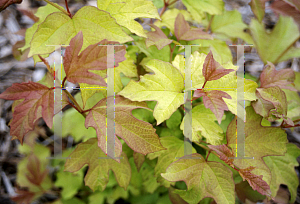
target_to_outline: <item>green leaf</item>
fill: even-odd
[[[287,111],[287,117],[291,118],[293,120],[299,119],[300,117],[300,97],[297,92],[288,90],[287,89],[283,89],[283,90],[285,93],[288,104]]]
[[[112,17],[115,18],[117,23],[127,28],[132,32],[139,36],[143,37],[147,37],[144,31],[142,26],[137,22],[133,19],[144,17],[142,18],[151,18],[160,19],[157,9],[153,4],[151,1],[145,0],[98,0],[97,3],[98,8],[105,11],[109,12]]]
[[[139,101],[154,100],[158,102],[154,110],[153,115],[157,121],[157,125],[170,118],[170,117],[176,110],[180,105],[184,103],[184,93],[182,93],[184,86],[183,78],[179,71],[173,66],[169,63],[158,60],[151,60],[145,65],[150,69],[154,71],[155,75],[147,74],[141,77],[140,82],[130,81],[129,83],[119,94],[133,101]]]
[[[247,33],[243,31],[249,27],[243,22],[241,13],[236,10],[232,10],[234,11],[225,11],[223,15],[218,15],[214,16],[214,17],[211,24],[211,28],[212,32],[217,34],[219,33],[224,34],[229,37],[232,38],[240,38],[250,44],[253,44],[253,41],[249,33]]]
[[[180,125],[181,124],[182,116],[182,115],[178,109],[171,115],[171,117],[170,118],[166,120],[166,124],[168,128],[173,129],[174,129]]]
[[[106,204],[104,203],[106,196],[107,198],[107,191],[103,191],[101,192],[96,192],[92,194],[88,197],[89,203],[90,204]]]
[[[121,154],[122,159],[120,159],[120,163],[112,159],[100,159],[107,157],[105,153],[98,147],[98,142],[96,138],[92,138],[85,142],[79,144],[76,148],[70,155],[70,159],[67,159],[64,171],[75,172],[81,169],[84,165],[88,164],[89,168],[84,180],[86,185],[90,187],[94,191],[98,190],[102,191],[105,189],[108,182],[109,174],[109,170],[113,171],[117,180],[118,184],[126,190],[131,178],[131,169],[126,154],[124,153]]]
[[[25,45],[21,48],[19,49],[23,52],[28,48],[30,48],[30,43],[34,34],[37,30],[39,25],[44,21],[47,16],[55,12],[59,12],[62,13],[60,10],[53,6],[49,4],[44,5],[46,6],[42,6],[37,9],[37,11],[34,15],[40,19],[29,28],[26,29],[25,38]],[[54,4],[62,9],[65,9],[59,5],[55,3]]]
[[[72,108],[65,111],[62,120],[62,137],[66,137],[70,134],[74,139],[75,142],[79,142],[81,140],[85,141],[91,138],[96,137],[96,131],[92,128],[90,128],[86,129],[84,125],[85,119],[78,111]]]
[[[155,167],[155,176],[157,177],[157,181],[159,182],[166,187],[169,188],[171,184],[174,185],[175,183],[170,182],[166,180],[161,177],[161,173],[165,173],[167,168],[172,162],[177,161],[179,157],[183,157],[184,155],[184,142],[181,140],[173,136],[167,136],[161,138],[161,142],[164,147],[168,149],[158,152],[148,154],[147,157],[152,160],[158,157],[158,159],[157,163]],[[196,153],[196,151],[193,147],[191,152]]]
[[[246,112],[245,135],[245,157],[254,157],[254,159],[235,159],[232,163],[241,169],[245,169],[251,166],[256,168],[250,173],[257,175],[261,175],[264,177],[262,179],[269,185],[271,181],[271,173],[269,169],[263,161],[262,157],[273,155],[283,155],[286,151],[287,137],[285,131],[278,127],[271,127],[261,126],[262,117],[255,113],[254,109],[250,106],[246,108]],[[236,122],[235,118],[229,125],[227,131],[227,143],[234,153],[237,151],[236,137],[237,139],[236,130],[237,127]]]
[[[184,181],[187,186],[187,190],[175,190],[174,192],[179,194],[182,198],[190,204],[196,204],[204,198],[209,197],[213,198],[218,204],[225,204],[234,203],[235,201],[234,184],[231,170],[224,165],[220,163],[214,162],[206,162],[204,158],[198,153],[193,153],[195,154],[187,155],[174,162],[167,168],[166,173],[161,173],[162,177],[170,181]],[[189,159],[189,157],[194,157],[193,159]]]
[[[292,58],[300,56],[300,49],[291,47],[299,37],[299,32],[297,24],[295,24],[294,20],[290,17],[280,16],[277,23],[271,32],[266,31],[263,24],[259,23],[257,20],[253,19],[252,20],[249,27],[252,35],[255,47],[260,57],[264,63],[271,62],[275,64]],[[280,39],[280,41],[277,40]]]
[[[245,200],[247,199],[251,201],[256,203],[257,202],[261,201],[265,199],[265,196],[252,189],[252,188],[247,181],[243,181],[235,185],[236,192],[239,199],[243,202],[247,201]]]
[[[200,142],[198,141],[202,139],[202,136],[205,137],[207,142],[214,145],[220,145],[224,137],[223,131],[221,127],[216,123],[217,119],[213,112],[209,109],[205,108],[203,104],[195,106],[192,110],[192,141]],[[184,125],[185,117],[184,117],[180,126],[180,129],[184,131]]]
[[[146,58],[145,57],[141,63],[142,65],[146,63],[144,63],[142,62],[146,59],[151,60],[149,59],[155,59],[164,61],[169,62],[170,56],[170,50],[169,46],[166,46],[164,47],[160,50],[154,45],[147,47],[145,43],[145,40],[138,40],[140,41],[135,41],[135,43],[142,53],[143,52],[148,57]]]
[[[49,15],[39,26],[37,30],[34,35],[30,44],[30,52],[27,57],[38,54],[47,54],[52,52],[55,50],[55,46],[45,46],[48,45],[69,44],[70,40],[81,30],[83,33],[83,45],[81,51],[85,49],[88,45],[97,43],[104,39],[111,41],[116,41],[120,43],[128,42],[132,40],[132,38],[128,36],[109,14],[109,13],[100,10],[95,7],[91,6],[85,6],[76,12],[72,19],[67,15],[61,12],[56,12]],[[97,33],[97,35],[93,34]]]
[[[265,14],[265,2],[267,1],[263,0],[250,0],[252,1],[248,4],[250,5],[252,10],[254,14],[260,23],[263,19]]]
[[[192,47],[192,52],[196,51],[196,50],[202,53],[208,54],[211,50],[212,52],[215,60],[219,62],[219,63],[223,65],[223,64],[232,62],[232,55],[228,45],[224,41],[216,39],[212,40],[196,39],[198,40],[189,41],[188,44],[200,45],[200,47]]]
[[[296,199],[297,193],[297,188],[299,184],[299,180],[294,168],[294,167],[300,165],[297,161],[297,157],[300,156],[300,149],[295,145],[291,143],[287,143],[287,151],[284,156],[268,156],[263,158],[264,161],[270,169],[272,174],[271,184],[270,185],[272,193],[274,197],[277,195],[277,191],[279,190],[279,186],[282,184],[287,185],[291,194],[291,198],[290,203],[294,203]]]
[[[17,169],[17,176],[16,180],[17,184],[21,187],[28,187],[28,188],[31,192],[35,192],[38,193],[41,191],[40,187],[44,188],[46,190],[50,189],[52,185],[52,184],[51,180],[49,176],[44,177],[41,182],[40,186],[37,186],[37,185],[31,182],[31,180],[25,175],[29,175],[36,171],[43,172],[45,171],[49,161],[46,157],[50,157],[50,149],[42,145],[38,144],[34,144],[34,146],[32,147],[24,143],[22,147],[20,144],[19,149],[20,153],[25,154],[26,154],[26,158],[25,156],[18,164]],[[35,166],[28,166],[29,163],[30,165],[30,157],[33,157],[32,156],[36,157],[37,161],[33,162],[36,164],[39,163],[39,165]],[[37,167],[39,168],[34,168]]]
[[[183,0],[182,2],[186,7],[193,17],[197,22],[201,22],[201,21],[205,11],[206,12],[211,15],[218,15],[222,14],[224,7],[224,2],[221,0]]]
[[[63,199],[69,199],[73,198],[83,184],[83,176],[84,172],[82,170],[77,172],[78,173],[74,174],[69,172],[64,172],[62,168],[56,175],[57,179],[55,182],[55,186],[58,187],[62,187],[62,190],[61,195]]]

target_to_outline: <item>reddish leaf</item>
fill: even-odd
[[[264,88],[272,87],[273,86],[277,86],[283,89],[289,89],[293,91],[298,91],[294,87],[286,86],[292,83],[295,79],[295,74],[293,70],[291,69],[283,69],[279,71],[276,70],[274,65],[270,62],[267,62],[269,63],[265,66],[263,71],[260,76],[261,87]]]
[[[145,156],[143,154],[135,152],[133,152],[134,163],[136,164],[137,170],[139,172],[141,167],[143,164],[145,160]]]
[[[179,41],[181,40],[190,41],[198,39],[212,39],[212,36],[206,32],[202,31],[202,29],[198,28],[190,28],[190,26],[186,20],[185,20],[183,15],[180,13],[179,13],[176,18],[174,28],[174,32],[177,39]]]
[[[107,69],[107,52],[108,46],[99,46],[101,45],[116,44],[120,44],[118,42],[103,40],[98,43],[90,45],[84,50],[79,54],[83,44],[83,35],[81,30],[70,42],[70,46],[67,47],[65,52],[64,61],[63,63],[66,75],[68,81],[74,83],[82,83],[93,84],[102,86],[106,86],[106,82],[104,80],[101,76],[88,71],[90,70],[103,70]],[[114,49],[114,55],[115,67],[117,67],[119,62],[126,60],[125,55],[126,51],[124,46],[115,46]]]
[[[215,90],[205,92],[201,89],[199,89],[194,92],[194,97],[202,97],[203,95],[203,100],[205,107],[211,109],[211,110],[215,115],[218,120],[219,124],[221,123],[224,112],[224,110],[228,110],[228,108],[224,100],[223,101],[223,97],[226,98],[231,99],[231,96],[223,91]]]
[[[21,12],[22,13],[27,16],[35,22],[38,22],[39,18],[32,13],[31,11],[17,8],[17,10]]]
[[[15,59],[17,59],[19,61],[24,61],[28,59],[28,56],[27,58],[29,51],[29,49],[24,50],[24,52],[22,52],[19,50],[17,50],[25,45],[25,40],[20,40],[22,41],[18,41],[13,45],[12,49],[12,53]]]
[[[279,14],[291,16],[295,20],[298,25],[300,24],[300,11],[294,6],[289,3],[286,2],[282,0],[281,1],[277,0],[275,0],[270,6],[275,12]]]
[[[149,46],[154,45],[159,49],[157,50],[160,50],[167,45],[168,45],[173,42],[172,41],[172,40],[167,38],[167,37],[160,28],[154,25],[155,24],[151,24],[149,25],[155,29],[155,31],[147,32],[147,37],[148,37],[145,42],[147,47],[151,47]]]
[[[219,155],[220,155],[220,159],[224,161],[227,164],[233,167],[234,165],[233,166],[233,161],[234,159],[229,157],[235,157],[235,156],[232,151],[227,145],[223,144],[224,145],[213,146],[215,145],[208,145],[209,148],[213,150]]]
[[[17,3],[18,4],[19,4],[23,1],[21,0],[0,0],[0,12],[8,7],[9,5]]]
[[[270,102],[266,100],[264,100],[258,91],[257,89],[256,91],[256,95],[258,99],[258,100],[251,103],[256,113],[264,117],[264,118],[268,118],[269,117],[269,113],[271,109],[275,109],[275,106]]]
[[[151,124],[137,119],[132,115],[131,110],[138,108],[148,108],[146,102],[134,102],[119,95],[115,96],[115,120],[114,118],[115,126],[115,133],[120,137],[127,143],[129,147],[135,151],[145,155],[149,153],[167,149],[161,145],[158,135],[154,132],[156,131]],[[106,98],[104,98],[97,103],[92,109],[89,113],[86,118],[85,124],[86,128],[90,127],[94,127],[96,129],[98,140],[98,146],[103,150],[101,151],[106,152],[106,113],[107,109]],[[115,149],[115,157],[119,157],[122,151],[122,146],[118,138],[115,138],[115,144],[113,144],[108,148],[112,148],[113,145]],[[108,118],[107,120],[112,120]]]
[[[212,52],[210,51],[206,57],[204,62],[202,71],[203,75],[204,76],[206,81],[210,81],[219,79],[224,76],[233,71],[235,70],[231,69],[224,69],[218,62],[214,60]]]
[[[277,118],[281,118],[288,124],[292,126],[294,125],[293,121],[290,119],[286,117],[287,113],[287,109],[288,103],[286,97],[285,92],[281,90],[278,86],[271,86],[273,87],[265,88],[258,88],[257,91],[262,98],[263,99],[269,102],[271,102],[276,109],[277,110],[270,110],[268,116],[270,116],[270,113],[277,117]]]
[[[36,193],[34,192],[27,191],[21,190],[17,190],[17,194],[19,195],[12,197],[11,196],[11,200],[12,200],[18,204],[31,204],[34,199],[36,195]]]
[[[47,175],[48,172],[46,168],[42,173],[41,171],[40,160],[33,154],[32,154],[28,156],[28,161],[27,168],[29,172],[26,176],[28,180],[29,181],[33,184],[37,186],[40,186],[43,181]]]
[[[258,176],[254,174],[253,174],[250,172],[256,168],[252,166],[249,167],[245,169],[241,169],[240,168],[239,173],[242,177],[244,181],[247,180],[250,185],[253,189],[253,190],[257,190],[260,194],[265,195],[269,197],[271,197],[271,193],[270,186],[263,180],[262,179],[263,176],[262,175]]]
[[[39,118],[43,117],[48,127],[52,128],[53,121],[53,117],[58,111],[55,114],[54,109],[54,88],[49,88],[41,84],[29,81],[25,83],[15,83],[4,92],[0,94],[0,98],[8,100],[12,100],[25,99],[19,104],[15,108],[12,121],[10,124],[11,128],[10,135],[19,139],[22,145],[23,143],[23,138],[29,131],[34,129],[34,124]],[[68,99],[66,94],[63,91],[62,96],[63,103],[61,104],[63,109],[67,104]]]

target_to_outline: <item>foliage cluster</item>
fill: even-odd
[[[300,75],[289,68],[276,71],[275,64],[300,56],[300,48],[294,47],[300,36],[296,17],[276,4],[272,7],[282,13],[272,31],[265,29],[263,21],[265,0],[252,0],[250,4],[255,17],[248,26],[243,22],[241,14],[237,10],[225,11],[223,0],[181,0],[186,10],[175,9],[176,0],[98,0],[97,6],[84,6],[74,14],[70,13],[66,3],[66,9],[55,3],[45,0],[48,4],[39,8],[35,14],[26,14],[35,20],[34,25],[26,30],[24,46],[20,47],[18,59],[33,57],[35,63],[42,62],[47,66],[47,73],[41,81],[14,84],[0,95],[0,99],[13,100],[13,117],[10,123],[10,135],[21,142],[20,152],[27,156],[18,164],[17,182],[20,187],[18,195],[13,198],[17,203],[30,203],[46,193],[59,194],[60,199],[52,202],[56,204],[79,203],[113,203],[121,198],[131,203],[182,204],[212,203],[227,204],[274,199],[281,184],[287,185],[291,204],[295,201],[299,183],[294,167],[298,165],[297,158],[300,154],[298,147],[288,142],[285,128],[295,128],[300,120]],[[246,74],[244,82],[244,101],[238,101],[237,82],[240,78],[236,74],[238,67],[232,64],[232,55],[226,41],[237,43],[239,39],[254,46],[265,65],[259,79]],[[62,155],[68,159],[46,159],[52,154],[49,148],[34,142],[40,131],[38,124],[42,117],[48,127],[53,130],[53,117],[63,109],[62,137],[72,136],[77,144],[76,148],[64,148]],[[185,156],[184,130],[186,118],[184,106],[187,100],[186,91],[192,92],[192,154]],[[102,159],[98,157],[108,157],[107,152],[112,149],[112,145],[107,144],[106,131],[108,117],[107,102],[114,97],[115,131],[114,158]],[[237,121],[240,116],[237,110],[245,110],[245,156],[253,159],[244,158],[234,159],[237,149],[236,138]],[[61,73],[52,65],[46,59],[56,48],[48,45],[70,45],[65,48]],[[105,89],[108,82],[107,71],[114,68],[114,95],[109,95]],[[107,69],[110,45],[120,45],[114,47],[114,67]],[[191,90],[185,89],[186,69],[188,63],[191,69]],[[81,88],[75,96],[65,89],[67,83]],[[199,44],[193,48],[189,59],[182,54],[187,51],[184,45]],[[296,12],[299,7],[297,1],[285,0],[282,4],[291,6]],[[151,18],[150,31],[144,29],[141,22],[146,18]],[[0,9],[4,9],[10,4],[22,1],[1,0]],[[55,92],[62,90],[61,100],[55,100]],[[279,126],[272,126],[270,122],[281,122]],[[51,174],[46,166],[56,169]],[[55,175],[54,180],[49,175]]]

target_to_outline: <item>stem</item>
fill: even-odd
[[[274,64],[277,64],[280,58],[285,54],[286,54],[287,51],[300,39],[300,35],[288,48],[286,48],[284,52],[282,52],[274,62]]]
[[[209,156],[211,152],[210,150],[207,155],[205,160],[207,161]]]
[[[293,126],[287,125],[289,126],[281,127],[283,128],[287,128],[300,127],[300,124],[297,124]]]
[[[205,80],[204,84],[203,84],[202,88],[203,90],[207,82],[207,80]]]
[[[58,9],[64,13],[69,16],[69,13],[65,10],[60,7],[54,3],[48,0],[44,0],[44,1]]]
[[[204,145],[201,144],[197,142],[193,142],[202,148],[207,150],[208,151],[212,151],[210,152],[218,157],[220,157],[217,153],[213,151],[209,148]]]
[[[177,0],[174,1],[170,3],[168,1],[168,6],[169,6],[177,2]]]
[[[63,89],[65,87],[66,77],[63,79],[62,85]]]
[[[80,112],[77,107],[73,104],[69,102],[70,107],[71,106],[79,112]]]
[[[162,15],[166,10],[168,6],[168,3],[164,0],[164,6],[159,15],[160,15],[161,18]]]
[[[210,26],[211,28],[212,21],[214,17],[214,15],[213,15],[210,20],[208,26],[206,30],[208,33],[210,30]]]
[[[72,15],[70,11],[69,10],[68,4],[67,0],[65,0],[65,2],[68,14],[71,19],[72,17]]]
[[[176,47],[176,46],[175,44],[173,48],[171,48],[171,44],[169,44],[170,50],[170,63],[172,63],[173,53]]]
[[[80,113],[86,118],[86,115],[82,109],[71,94],[66,90],[63,90],[68,96],[78,109],[75,109]]]
[[[300,119],[298,119],[296,120],[292,121],[295,123],[300,122]]]

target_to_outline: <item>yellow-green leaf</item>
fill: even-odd
[[[111,41],[116,41],[120,43],[128,42],[132,40],[132,38],[128,36],[116,22],[115,19],[110,16],[109,13],[100,10],[95,7],[91,6],[84,6],[71,18],[67,15],[61,12],[56,12],[49,15],[39,26],[37,30],[34,35],[30,44],[31,48],[28,57],[37,54],[47,54],[52,52],[55,50],[55,46],[45,46],[48,45],[56,45],[63,44],[68,45],[71,39],[81,30],[83,34],[83,45],[81,51],[85,49],[88,45],[97,43],[104,39]]]
[[[231,170],[224,165],[220,163],[216,162],[206,162],[204,158],[198,153],[193,154],[185,156],[178,160],[174,162],[167,168],[166,173],[161,173],[162,177],[168,180],[173,182],[178,181],[184,181],[187,186],[187,190],[176,190],[173,192],[179,194],[181,198],[182,198],[190,204],[196,204],[204,198],[209,197],[213,198],[218,204],[230,204],[235,203],[234,183]],[[189,157],[195,157],[191,159]]]
[[[182,93],[184,87],[184,83],[183,78],[179,70],[177,69],[169,63],[158,60],[150,60],[146,65],[149,69],[153,70],[155,74],[147,74],[141,77],[140,81],[136,82],[132,80],[129,83],[119,94],[133,101],[156,101],[158,102],[154,110],[153,116],[157,121],[157,125],[158,125],[170,117],[176,110],[180,105],[184,103],[184,93]]]
[[[145,0],[98,0],[97,3],[98,8],[105,11],[109,12],[112,17],[115,18],[117,23],[127,28],[132,32],[142,37],[147,37],[144,31],[142,26],[136,21],[133,19],[140,18],[151,18],[160,19],[157,9],[153,4],[151,1]]]

